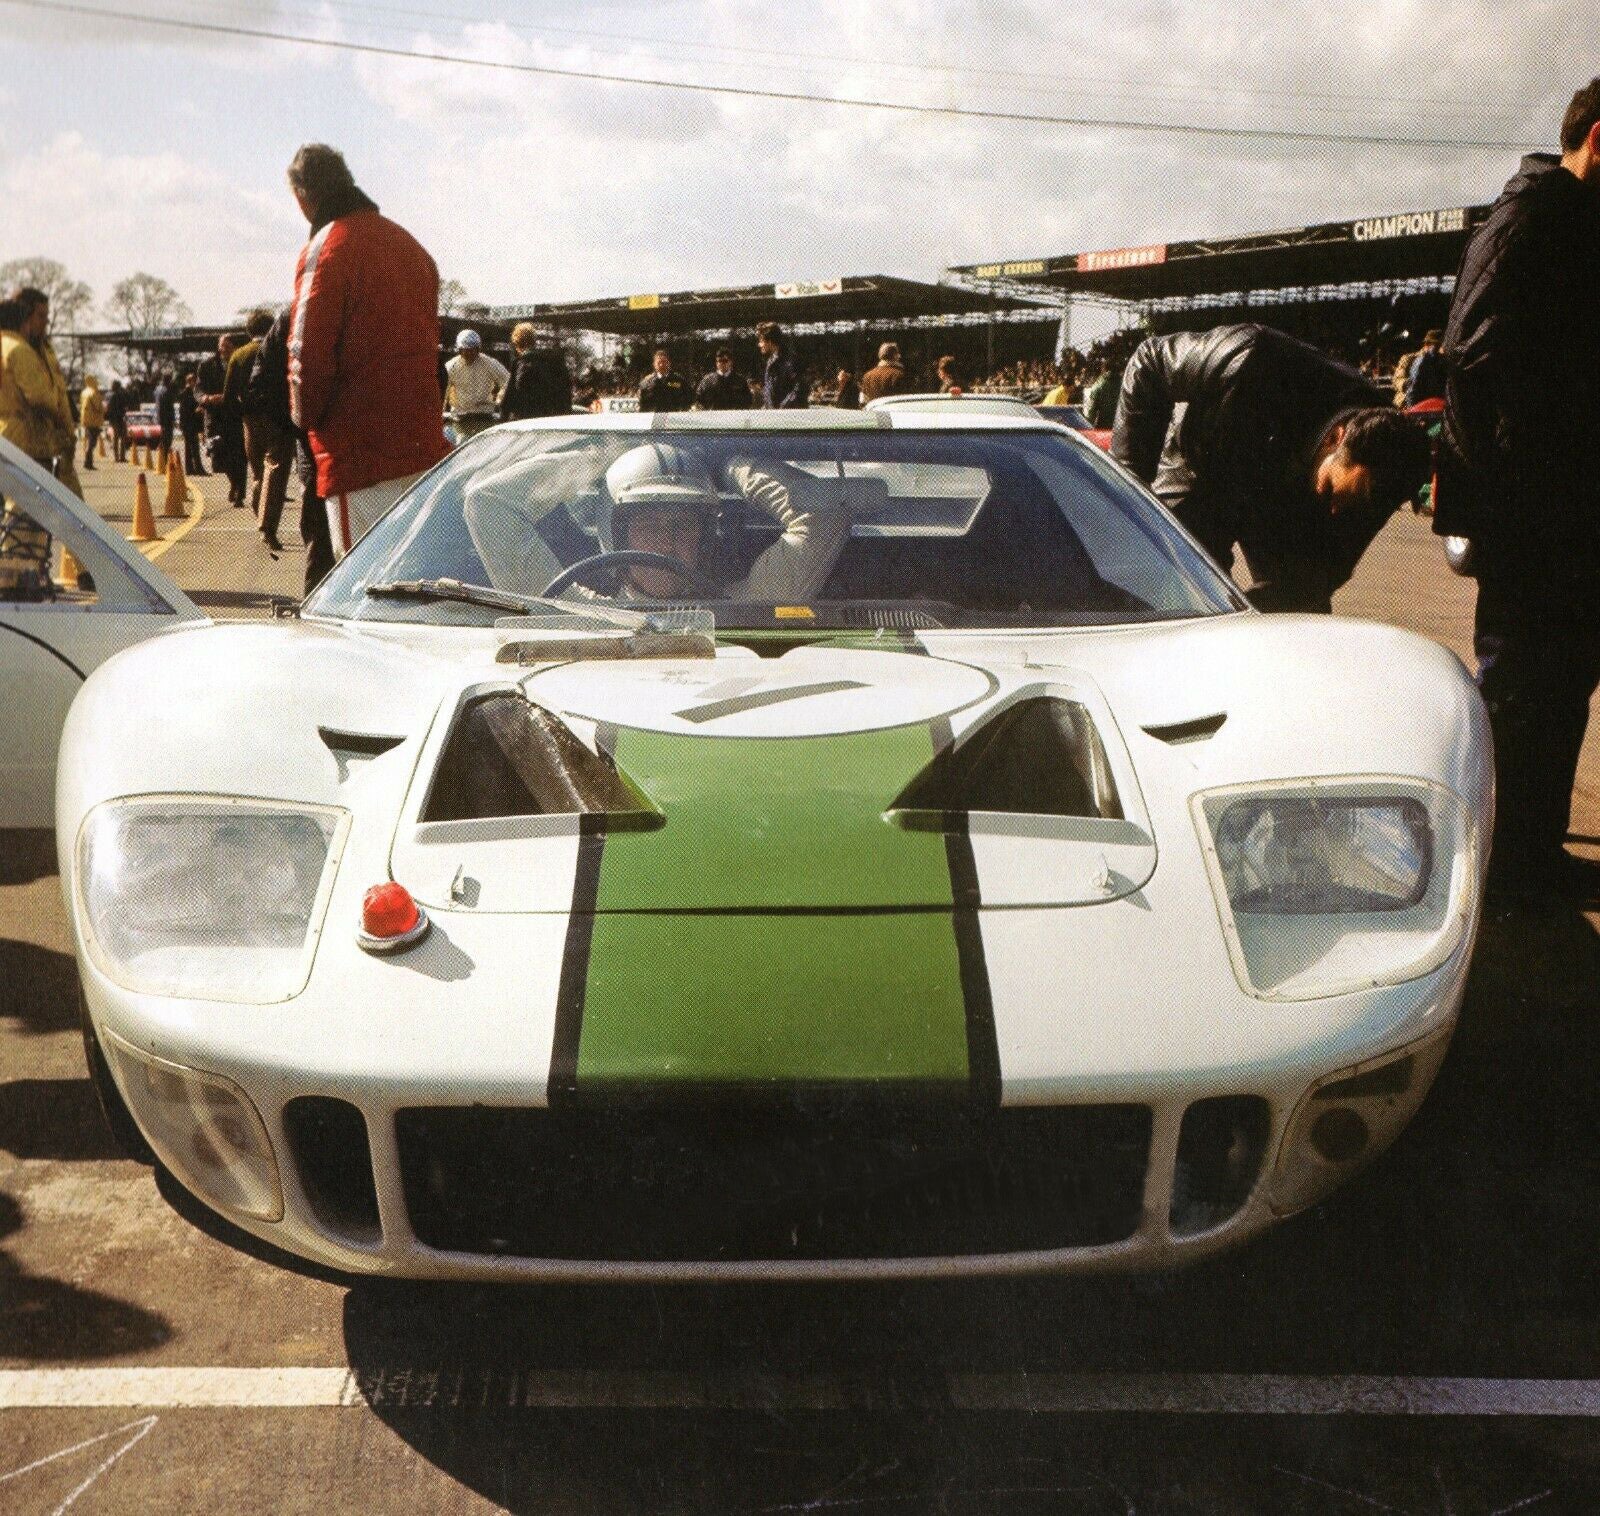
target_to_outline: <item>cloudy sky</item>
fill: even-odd
[[[249,302],[284,298],[305,227],[284,185],[283,168],[300,142],[323,139],[343,148],[359,181],[476,299],[495,304],[878,272],[933,278],[944,266],[1244,231],[1492,198],[1525,145],[1550,145],[1572,89],[1600,70],[1592,0],[1374,0],[1237,0],[1229,6],[1134,0],[1068,6],[1013,0],[794,0],[782,8],[764,0],[284,0],[72,0],[78,10],[0,0],[0,257],[57,257],[101,296],[135,269],[170,279],[200,320],[224,319]],[[143,25],[82,10],[125,12],[539,68],[1025,115],[1503,144],[1394,146],[1139,132],[1038,120],[1007,122],[672,91]]]

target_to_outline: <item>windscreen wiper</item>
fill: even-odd
[[[541,608],[548,603],[537,598],[466,583],[452,578],[435,578],[383,582],[366,586],[365,594],[379,598],[409,599],[425,603],[440,602],[458,602],[514,613],[523,613]]]
[[[665,610],[645,612],[604,605],[584,605],[547,597],[525,595],[444,577],[438,578],[381,582],[366,587],[365,593],[372,597],[415,600],[422,603],[459,602],[509,612],[520,618],[515,628],[525,631],[571,630],[575,627],[613,632],[641,632],[669,635],[697,633],[703,638],[715,631],[711,613],[697,609],[685,611]]]

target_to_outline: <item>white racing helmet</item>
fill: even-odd
[[[615,460],[606,471],[604,496],[595,522],[601,546],[608,552],[618,547],[616,524],[618,516],[639,508],[674,509],[699,512],[706,517],[714,516],[721,505],[718,491],[706,464],[696,453],[672,443],[651,441],[630,449]]]

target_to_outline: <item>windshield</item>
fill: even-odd
[[[712,611],[719,628],[792,630],[1103,625],[1225,613],[1243,606],[1230,584],[1112,464],[1055,432],[1022,430],[817,432],[501,429],[474,438],[429,474],[352,550],[305,605],[306,614],[375,621],[489,626],[521,600],[556,600],[577,610],[696,606]]]

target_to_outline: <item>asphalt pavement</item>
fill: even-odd
[[[78,1042],[76,982],[50,838],[0,833],[0,1512],[124,1511],[1017,1512],[1555,1512],[1600,1510],[1600,1135],[1600,912],[1531,911],[1486,922],[1460,1031],[1433,1095],[1395,1148],[1349,1188],[1247,1249],[1162,1282],[1061,1280],[860,1286],[491,1289],[343,1281],[230,1242],[227,1226],[112,1148],[95,1109]],[[212,616],[270,615],[272,597],[297,595],[302,562],[292,508],[280,534],[290,549],[274,559],[216,480],[206,480],[204,514],[158,554],[161,563]],[[1424,521],[1400,515],[1381,536],[1337,610],[1412,626],[1467,656],[1473,587],[1449,575]],[[1600,720],[1592,724],[1573,824],[1575,850],[1600,858]],[[87,478],[93,503],[112,520],[131,513],[132,472],[110,466]]]

